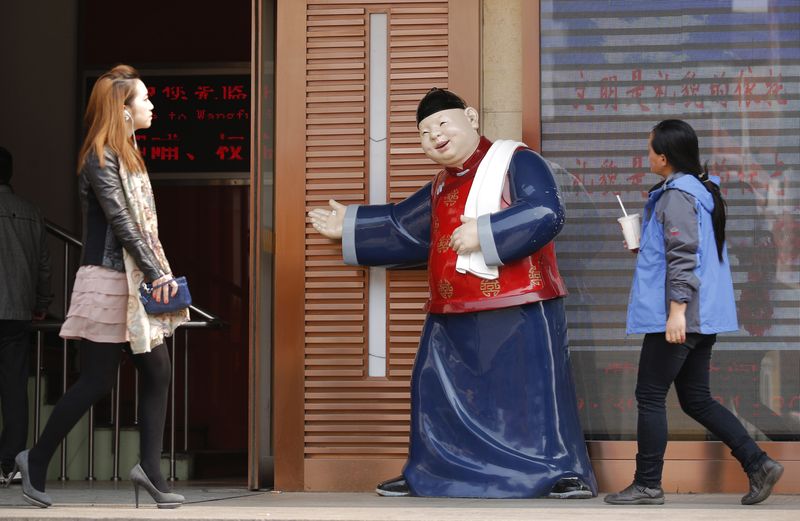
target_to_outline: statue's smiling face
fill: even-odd
[[[478,131],[478,114],[474,108],[469,107],[465,109],[447,109],[434,113],[422,120],[418,126],[422,148],[427,157],[439,164],[450,167],[460,167],[477,148],[480,138]]]

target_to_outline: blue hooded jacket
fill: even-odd
[[[722,263],[718,257],[711,215],[714,208],[714,198],[695,176],[675,172],[661,186],[650,193],[645,208],[639,253],[628,305],[627,334],[665,332],[670,300],[687,303],[686,314],[686,333],[714,334],[738,329],[733,286],[726,246],[723,245]],[[714,183],[719,184],[719,178],[711,177]]]

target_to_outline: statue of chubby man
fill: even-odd
[[[344,263],[374,266],[427,264],[430,296],[426,306],[427,314],[412,374],[409,455],[401,476],[380,483],[375,492],[385,496],[477,497],[482,498],[588,498],[596,496],[597,488],[579,419],[570,363],[564,305],[566,288],[558,269],[553,241],[565,221],[564,207],[548,162],[520,142],[500,140],[493,143],[478,133],[478,112],[453,92],[434,87],[419,102],[416,117],[423,152],[442,168],[430,182],[402,202],[383,205],[342,205],[332,199],[328,208],[313,208],[308,214],[313,227],[325,237],[341,240]]]

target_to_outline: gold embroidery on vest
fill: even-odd
[[[450,236],[448,235],[446,236],[442,236],[438,241],[436,246],[437,250],[438,253],[442,253],[446,251],[448,249],[450,240]]]
[[[487,280],[483,279],[480,284],[480,289],[484,296],[489,297],[493,297],[498,295],[501,289],[499,280]]]
[[[433,226],[433,231],[438,231],[439,225],[439,221],[438,217],[434,215],[433,218],[432,224]]]
[[[534,263],[530,268],[528,273],[531,284],[531,288],[535,290],[539,290],[543,288],[544,285],[543,278],[541,271],[538,265]]]
[[[438,285],[438,291],[442,298],[446,299],[450,299],[454,293],[452,284],[446,280],[441,280]]]
[[[459,198],[459,190],[454,190],[447,193],[444,198],[444,202],[446,206],[450,207],[454,206],[457,202]]]

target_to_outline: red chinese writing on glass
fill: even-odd
[[[590,159],[576,158],[566,167],[572,175],[572,186],[576,187],[580,186],[588,192],[606,195],[618,193],[618,186],[642,187],[641,193],[646,196],[646,191],[643,185],[647,171],[645,167],[646,156],[640,155],[627,158],[594,158]],[[770,188],[770,181],[784,177],[785,163],[776,151],[768,164],[761,164],[743,154],[731,155],[734,160],[729,161],[728,157],[721,156],[709,163],[709,172],[720,177],[723,195],[727,195],[733,189],[738,193],[771,191],[773,195],[784,196],[785,190],[780,182]]]
[[[712,71],[704,70],[702,78],[695,69],[685,70],[680,78],[671,78],[670,72],[662,70],[644,71],[640,68],[632,69],[627,74],[579,71],[574,87],[574,98],[571,104],[574,109],[594,112],[598,105],[611,112],[620,112],[624,106],[633,106],[641,112],[650,112],[653,107],[672,107],[680,102],[684,107],[702,111],[717,107],[727,108],[731,103],[742,109],[783,106],[788,104],[782,73],[772,69],[756,71],[751,67],[738,68],[733,75],[725,70]]]

